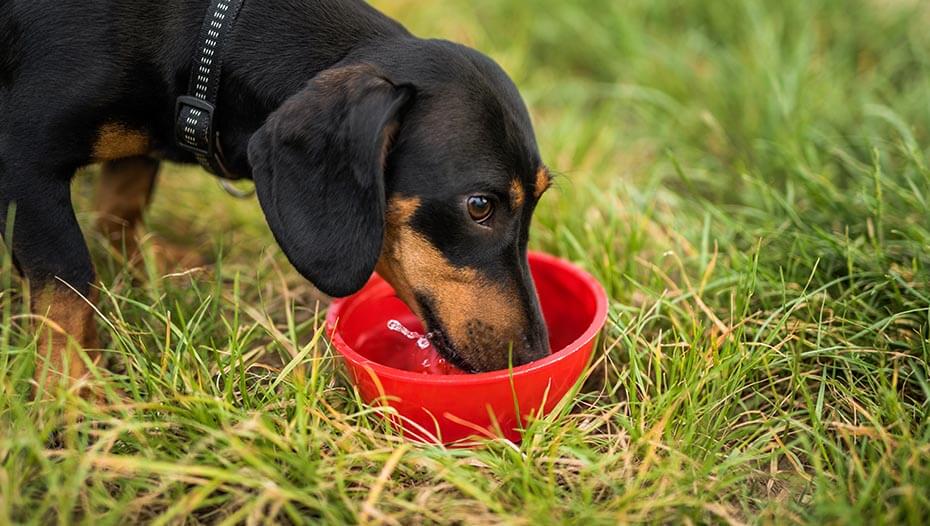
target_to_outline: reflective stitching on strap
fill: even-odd
[[[217,134],[213,123],[215,119],[214,110],[217,102],[221,76],[223,44],[230,32],[244,0],[212,0],[206,14],[198,38],[199,43],[192,62],[188,92],[195,100],[179,100],[176,118],[176,140],[178,144],[194,154],[200,164],[207,170],[218,175],[226,175],[217,145]]]

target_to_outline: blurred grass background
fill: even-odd
[[[100,322],[114,355],[114,373],[98,380],[105,390],[124,392],[107,407],[94,407],[66,394],[50,404],[33,404],[28,396],[35,344],[21,314],[21,289],[4,256],[0,364],[0,523],[236,523],[240,522],[505,523],[926,523],[930,515],[930,227],[928,149],[930,112],[930,4],[917,0],[597,0],[520,2],[513,0],[375,1],[419,35],[457,40],[490,54],[512,74],[532,110],[544,158],[563,175],[538,209],[531,245],[579,262],[603,280],[612,300],[599,388],[572,401],[555,415],[531,425],[521,446],[492,441],[473,451],[409,446],[346,389],[320,331],[319,296],[281,259],[255,203],[231,200],[197,169],[167,166],[148,222],[157,234],[195,247],[213,262],[186,274],[163,276],[151,261],[143,271],[130,270],[91,236],[103,290]],[[84,203],[93,184],[92,174],[75,185]]]

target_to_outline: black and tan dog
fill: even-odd
[[[216,120],[230,172],[254,180],[262,208],[277,242],[296,269],[325,293],[339,297],[357,291],[377,269],[433,333],[438,350],[461,368],[478,371],[507,367],[510,351],[516,365],[530,361],[548,352],[547,334],[527,265],[526,244],[533,209],[551,180],[540,159],[528,113],[514,85],[497,64],[474,50],[447,41],[419,39],[360,0],[246,0],[226,47]],[[68,342],[91,350],[99,347],[91,306],[74,292],[93,298],[94,269],[71,203],[69,183],[78,167],[98,162],[102,164],[99,225],[118,246],[134,247],[133,232],[149,199],[160,161],[192,162],[194,158],[177,148],[174,138],[175,99],[186,92],[194,51],[208,0],[58,2],[50,0],[0,0],[0,222],[19,269],[30,282],[36,313],[50,318],[61,330],[40,335],[40,349],[51,349],[49,368],[67,378],[78,378],[87,372]]]

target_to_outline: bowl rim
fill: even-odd
[[[595,297],[595,314],[584,332],[564,348],[544,358],[518,367],[479,373],[455,375],[431,375],[413,372],[386,366],[361,355],[349,346],[337,329],[337,323],[341,312],[345,306],[355,295],[334,299],[327,310],[326,321],[326,332],[329,340],[341,355],[354,364],[367,368],[379,377],[410,381],[426,385],[466,385],[494,383],[530,374],[537,371],[548,368],[578,352],[594,339],[606,323],[608,308],[608,300],[605,288],[589,273],[577,265],[552,255],[536,251],[529,251],[529,259],[559,268],[570,273],[584,284]]]

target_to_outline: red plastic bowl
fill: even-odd
[[[387,404],[397,410],[391,418],[407,437],[420,442],[451,443],[474,437],[493,438],[504,437],[515,442],[520,441],[520,430],[531,416],[548,413],[576,383],[590,360],[595,338],[607,319],[607,298],[604,289],[593,277],[572,264],[542,253],[530,253],[529,262],[549,332],[552,355],[514,369],[474,374],[429,375],[386,366],[363,354],[373,338],[391,337],[386,328],[387,320],[396,319],[412,330],[422,332],[422,327],[415,317],[395,295],[390,285],[376,275],[357,294],[332,302],[327,315],[327,331],[331,341],[343,358],[350,376],[365,401],[373,405]]]

